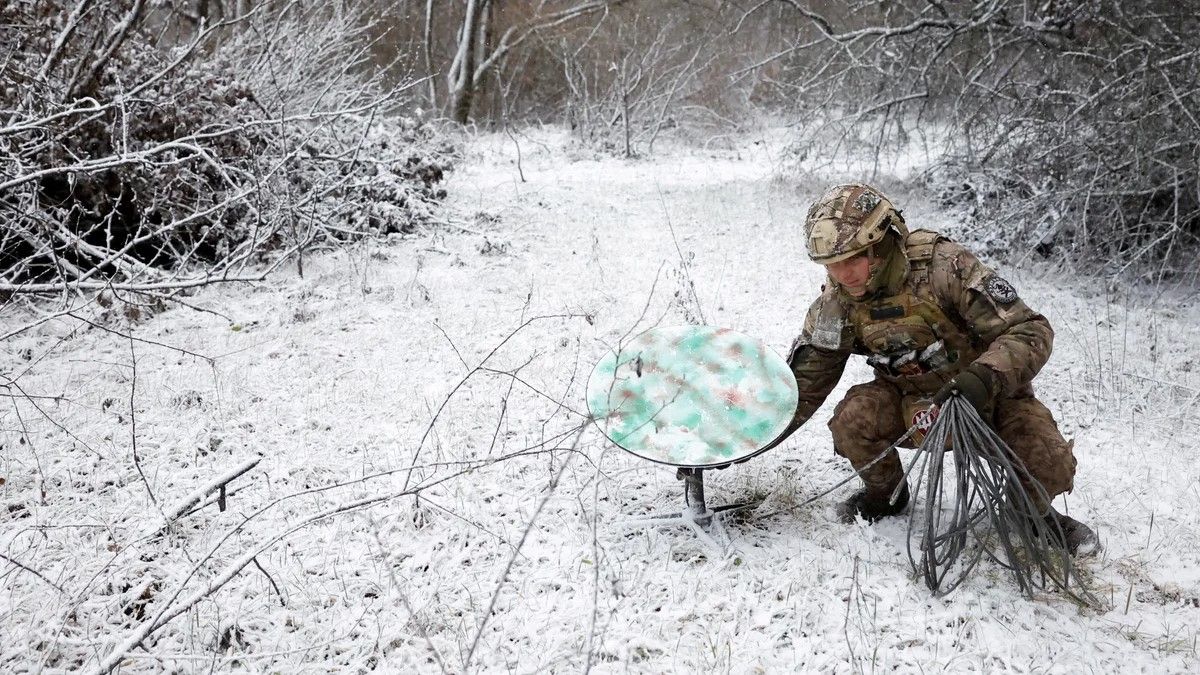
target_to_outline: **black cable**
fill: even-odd
[[[1056,519],[1044,519],[1052,500],[1011,449],[960,395],[951,396],[940,408],[938,416],[910,464],[913,504],[924,490],[923,507],[911,509],[908,527],[908,554],[911,565],[935,594],[949,594],[969,577],[984,556],[1009,571],[1022,592],[1028,596],[1039,590],[1057,589],[1083,605],[1100,606],[1099,600],[1084,586],[1065,544],[1065,537]],[[950,456],[952,468],[947,471],[946,455]]]

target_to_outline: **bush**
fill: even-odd
[[[981,225],[992,231],[998,245],[1023,256],[1030,251],[1113,273],[1154,271],[1155,279],[1196,274],[1190,259],[1200,248],[1200,15],[1178,3],[1160,0],[1131,4],[1113,0],[1031,3],[1005,0],[987,3],[932,3],[902,0],[863,7],[845,2],[825,3],[829,11],[821,15],[793,5],[808,21],[788,59],[783,83],[807,119],[824,119],[824,128],[804,130],[816,138],[853,130],[886,145],[904,140],[905,135],[934,128],[945,142],[942,166],[931,175],[947,199],[969,204]]]
[[[146,10],[142,1],[122,0],[73,16],[74,2],[6,3],[0,10],[0,22],[11,28],[2,53],[4,122],[0,130],[0,166],[4,167],[0,205],[0,290],[42,292],[72,289],[172,289],[226,279],[261,277],[250,267],[325,242],[373,233],[412,232],[428,220],[430,205],[443,195],[437,186],[450,165],[452,151],[426,123],[392,113],[406,85],[383,89],[379,70],[365,67],[370,25],[361,14],[318,4],[263,4],[243,15],[192,23],[169,9]]]

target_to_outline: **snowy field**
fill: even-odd
[[[137,320],[95,303],[52,318],[0,343],[6,402],[0,416],[0,672],[352,672],[1013,672],[1200,672],[1200,333],[1196,307],[1162,295],[1130,295],[1059,275],[1005,269],[1031,306],[1047,315],[1058,331],[1054,355],[1036,383],[1080,459],[1075,489],[1058,507],[1097,528],[1105,549],[1082,566],[1104,609],[1082,608],[1058,594],[1024,598],[1000,568],[983,562],[969,582],[948,597],[934,597],[908,567],[904,519],[852,526],[837,523],[832,506],[852,489],[801,505],[849,474],[823,423],[847,386],[869,378],[865,362],[853,359],[841,386],[811,422],[771,453],[707,477],[710,503],[765,499],[761,508],[729,526],[734,549],[719,556],[684,530],[626,530],[629,516],[677,509],[683,497],[671,470],[627,456],[585,423],[583,393],[592,366],[622,336],[658,325],[698,322],[735,328],[785,352],[822,280],[797,234],[806,204],[824,185],[870,167],[786,168],[778,133],[721,148],[664,150],[651,160],[599,158],[552,131],[520,137],[521,159],[505,135],[477,138],[449,185],[448,226],[436,235],[370,243],[306,258],[258,286],[209,287],[179,306]],[[903,207],[910,224],[955,232],[954,217],[902,182],[913,161],[887,168],[876,182]],[[223,509],[201,487],[259,460],[229,484]],[[39,318],[10,306],[0,318],[2,336]]]

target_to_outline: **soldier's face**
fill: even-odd
[[[831,278],[839,284],[853,297],[863,297],[867,292],[867,286],[870,275],[870,262],[868,252],[864,251],[848,259],[826,265],[827,270]]]

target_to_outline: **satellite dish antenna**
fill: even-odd
[[[628,525],[685,525],[709,543],[718,544],[707,531],[714,528],[726,540],[718,516],[754,507],[757,503],[733,504],[711,508],[705,503],[703,471],[749,460],[770,447],[787,428],[795,412],[798,396],[794,375],[783,358],[757,339],[729,329],[705,326],[656,327],[613,349],[596,366],[588,382],[587,405],[600,430],[617,446],[641,458],[677,468],[676,477],[684,481],[685,509],[681,512],[632,520]]]

